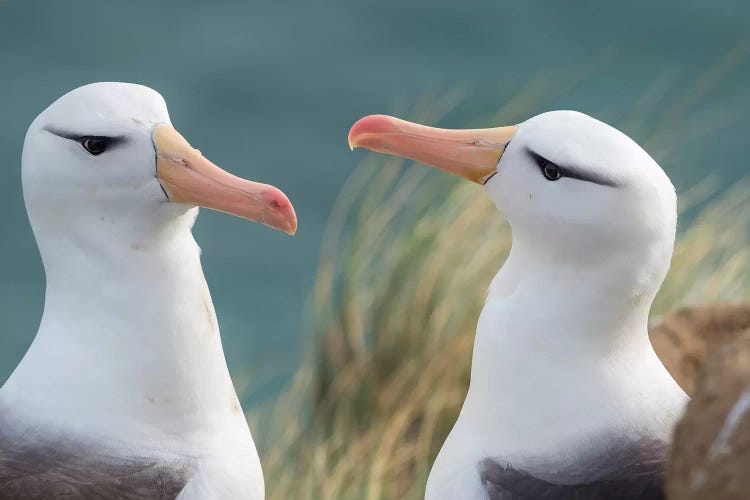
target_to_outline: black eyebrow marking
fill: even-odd
[[[48,126],[43,129],[52,134],[65,139],[80,142],[86,138],[106,138],[108,141],[110,146],[114,146],[126,142],[127,138],[124,136],[104,136],[93,134],[82,134],[55,128]]]
[[[551,161],[539,154],[528,148],[526,148],[526,152],[537,164],[541,169],[545,162],[548,162],[554,164],[561,170],[562,176],[578,180],[608,187],[618,187],[619,184],[610,179],[604,177],[590,172],[583,172],[575,167],[563,166]]]

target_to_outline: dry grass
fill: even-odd
[[[479,188],[425,168],[408,166],[396,158],[370,155],[350,179],[337,202],[325,240],[313,301],[312,319],[317,346],[291,386],[273,406],[255,417],[253,427],[261,450],[268,495],[270,499],[421,499],[431,463],[457,416],[467,388],[474,330],[489,282],[506,257],[511,244],[510,229]],[[747,298],[750,291],[750,233],[750,187],[743,182],[703,208],[680,232],[671,270],[652,310],[657,315],[685,302]],[[664,156],[675,150],[664,130],[683,118],[676,104],[672,117],[653,133]],[[492,123],[512,123],[522,118],[518,113],[528,96],[520,95]],[[706,184],[680,197],[688,209],[712,193]],[[412,118],[429,122],[433,117],[417,112]],[[641,118],[634,116],[629,120],[631,133]]]

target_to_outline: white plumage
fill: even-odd
[[[285,196],[275,188],[235,178],[212,165],[173,131],[163,98],[151,89],[133,84],[101,83],[78,88],[61,98],[35,119],[27,134],[23,156],[23,184],[27,209],[44,265],[47,279],[44,311],[39,330],[28,352],[0,392],[0,478],[30,497],[48,498],[63,493],[86,497],[150,498],[180,491],[179,499],[241,498],[262,499],[264,486],[258,455],[227,369],[212,300],[202,272],[199,249],[191,233],[199,204],[257,219],[292,233],[296,227],[294,212]],[[160,126],[168,141],[154,133]],[[243,202],[235,206],[226,201],[241,198]],[[103,153],[96,154],[103,143],[110,145]],[[92,142],[85,137],[107,138]]]
[[[514,242],[507,260],[493,281],[477,327],[469,390],[458,419],[431,470],[425,495],[429,499],[508,499],[661,498],[661,472],[672,430],[687,399],[655,354],[648,339],[647,322],[650,305],[668,270],[676,232],[676,198],[673,186],[661,168],[637,144],[616,129],[578,112],[559,111],[542,114],[517,126],[484,130],[452,131],[426,127],[383,116],[365,117],[352,127],[349,144],[418,160],[484,184],[484,190],[510,222]]]

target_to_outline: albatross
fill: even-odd
[[[200,206],[233,214],[293,234],[298,223],[289,199],[275,187],[234,177],[208,160],[172,127],[164,99],[150,87],[121,83],[95,83],[73,90],[53,103],[34,120],[27,133],[22,154],[22,178],[25,204],[46,272],[45,305],[38,332],[23,359],[0,390],[0,499],[84,498],[89,499],[263,499],[264,485],[259,457],[227,368],[214,309],[200,263],[200,250],[191,233]]]
[[[662,479],[671,433],[688,399],[655,354],[648,337],[648,315],[653,300],[667,272],[674,245],[677,218],[675,189],[666,174],[642,148],[620,131],[583,113],[553,110],[514,126],[467,130],[438,129],[382,115],[365,116],[351,127],[348,145],[408,158],[455,174],[479,184],[510,223],[513,240],[508,258],[492,281],[476,331],[469,388],[459,416],[433,464],[426,486],[426,499],[556,500],[611,499],[663,499]]]

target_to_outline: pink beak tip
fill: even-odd
[[[283,220],[284,227],[280,228],[288,234],[295,235],[297,228],[297,217],[293,205],[286,195],[280,190],[270,185],[262,194],[263,201]]]
[[[394,132],[395,118],[385,115],[369,115],[360,119],[352,125],[348,135],[348,142],[351,150],[357,147],[361,147],[359,139],[366,134]]]

